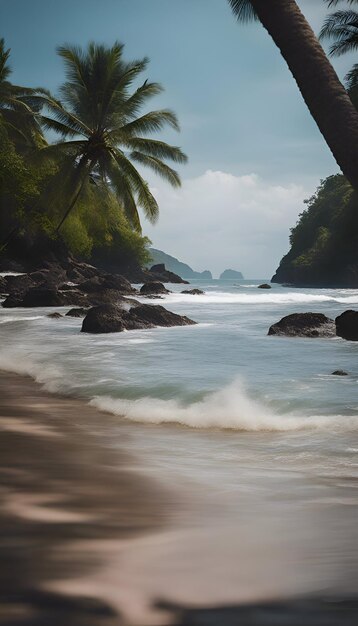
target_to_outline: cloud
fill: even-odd
[[[143,220],[145,234],[149,236],[154,246],[188,263],[196,270],[210,269],[216,276],[227,268],[239,269],[247,277],[268,278],[275,270],[283,254],[288,251],[289,229],[296,223],[298,215],[304,207],[303,201],[312,191],[295,184],[275,185],[262,179],[255,174],[236,176],[228,172],[207,170],[204,174],[194,178],[184,180],[181,189],[172,189],[162,182],[151,188],[160,205],[160,219],[154,227]]]

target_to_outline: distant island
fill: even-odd
[[[241,280],[244,278],[241,272],[234,270],[230,269],[226,269],[220,276],[220,279],[236,279]]]
[[[201,272],[194,271],[189,265],[180,261],[176,258],[160,250],[153,248],[149,248],[148,251],[152,260],[147,263],[147,268],[154,264],[159,264],[164,263],[167,270],[175,273],[185,279],[193,278],[211,280],[212,278],[212,273],[208,270]]]

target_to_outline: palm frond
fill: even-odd
[[[126,141],[124,142],[126,146],[135,151],[139,151],[150,156],[153,156],[160,159],[168,159],[175,162],[184,164],[188,160],[186,156],[179,147],[172,146],[164,142],[147,138],[131,137]]]
[[[137,197],[138,204],[143,208],[146,217],[151,223],[155,223],[158,220],[159,208],[156,200],[149,190],[149,186],[129,160],[120,150],[112,149],[111,153],[121,171],[128,179],[131,187],[134,191]]]
[[[244,22],[248,22],[253,21],[258,19],[255,11],[250,1],[251,0],[228,0],[233,12],[239,21]]]
[[[135,152],[135,151],[131,153],[130,157],[137,162],[147,167],[151,168],[154,172],[160,176],[168,182],[174,187],[181,187],[181,181],[178,173],[158,158],[151,156],[146,155],[140,152]]]
[[[358,49],[358,13],[351,10],[345,10],[343,11],[338,11],[327,16],[321,29],[319,36],[321,40],[326,39],[333,39],[335,40],[333,44],[330,48],[330,54],[333,56],[338,56],[346,52]]]
[[[178,131],[181,130],[180,129],[176,115],[170,110],[162,109],[164,110],[152,111],[126,124],[120,129],[122,134],[126,133],[133,136],[137,134],[144,134],[161,130],[167,125]]]
[[[113,157],[113,161],[106,169],[116,196],[120,203],[129,222],[137,232],[141,232],[141,228],[140,219],[133,191],[127,177],[123,174],[115,159]]]

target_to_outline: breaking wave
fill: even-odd
[[[135,400],[120,399],[107,396],[98,396],[92,399],[90,404],[110,413],[121,416],[131,421],[154,424],[175,423],[195,428],[209,428],[228,429],[242,431],[287,431],[313,429],[349,429],[356,430],[358,426],[358,416],[318,416],[280,415],[271,410],[262,403],[250,398],[240,380],[237,380],[222,389],[208,394],[201,400],[185,405],[174,399],[166,400],[158,398],[145,397]]]
[[[347,292],[342,291],[334,294],[315,294],[295,292],[283,292],[275,293],[263,291],[259,293],[236,293],[213,291],[202,295],[196,296],[179,293],[173,293],[164,297],[162,302],[168,304],[172,303],[207,304],[270,304],[277,305],[304,304],[335,303],[346,305],[358,305],[358,292],[354,292],[346,290]]]

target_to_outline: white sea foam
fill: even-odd
[[[11,316],[4,316],[0,317],[0,324],[3,324],[12,322],[25,321],[29,321],[43,318],[45,316],[43,315],[38,315],[34,316],[25,316],[21,317]]]
[[[39,363],[20,352],[13,351],[11,352],[3,352],[0,356],[0,369],[18,374],[31,376],[35,381],[43,385],[44,389],[52,393],[61,391],[65,391],[64,386],[64,380],[63,373],[59,367],[45,363]]]
[[[202,304],[270,304],[277,305],[304,304],[337,303],[347,305],[358,305],[358,292],[354,291],[349,293],[341,292],[337,295],[323,294],[314,294],[302,292],[283,292],[275,293],[264,291],[257,293],[232,293],[226,292],[212,291],[199,296],[194,296],[189,294],[173,293],[165,296],[163,300],[164,304],[177,303]],[[148,297],[144,300],[148,303]]]
[[[146,397],[135,400],[129,400],[102,396],[98,396],[92,399],[90,404],[98,408],[133,421],[138,422],[157,424],[166,423],[177,423],[194,428],[215,428],[248,431],[287,431],[311,429],[349,429],[356,430],[358,426],[358,416],[317,416],[279,415],[267,408],[264,404],[250,398],[240,380],[236,381],[218,391],[210,393],[201,400],[185,406],[175,399],[168,400]]]

